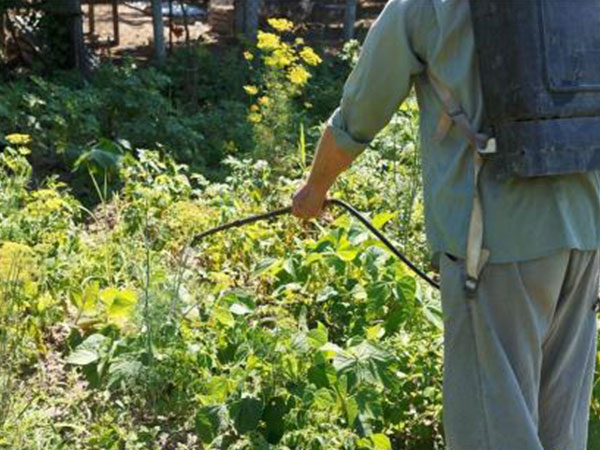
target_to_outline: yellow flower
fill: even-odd
[[[305,62],[310,65],[315,66],[321,63],[322,59],[316,54],[312,48],[308,47],[304,47],[300,53],[300,55]]]
[[[245,87],[244,85],[244,89],[248,95],[255,95],[258,93],[258,89],[256,86],[252,85],[246,85]]]
[[[25,145],[30,143],[31,142],[31,138],[30,136],[26,134],[22,134],[14,133],[15,134],[10,134],[6,136],[6,140],[11,144],[16,145]]]
[[[275,50],[272,55],[265,58],[265,64],[272,67],[279,68],[284,68],[292,64],[296,59],[293,53],[291,48],[288,44],[282,43],[280,47]]]
[[[249,114],[248,116],[248,120],[251,122],[256,123],[260,123],[262,119],[262,116],[258,113],[252,112],[254,113]]]
[[[263,96],[259,98],[259,103],[264,106],[268,106],[271,104],[271,100],[270,98],[266,96]]]
[[[305,43],[304,39],[299,37],[295,39],[295,45],[304,45]]]
[[[260,31],[258,33],[258,38],[257,47],[262,50],[272,50],[278,48],[280,45],[280,37],[272,33],[268,33]]]
[[[254,112],[258,112],[260,108],[258,107],[260,106],[253,104],[255,105],[251,105],[250,110]]]
[[[275,18],[272,18],[268,20],[269,25],[275,29],[280,32],[283,32],[288,31],[292,29],[294,25],[293,22],[290,21],[284,18],[279,19]]]
[[[304,67],[300,66],[295,66],[288,72],[288,78],[292,83],[303,86],[307,82],[311,75]]]
[[[252,61],[254,59],[254,55],[250,52],[249,51],[245,51],[243,54],[244,58],[248,61]]]

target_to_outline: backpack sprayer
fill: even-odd
[[[430,285],[439,290],[440,285],[414,264],[380,231],[363,215],[350,205],[342,200],[336,199],[327,199],[325,205],[337,206],[345,210],[357,219],[374,235],[398,258],[404,263],[416,274]],[[291,214],[292,210],[291,205],[265,213],[248,217],[230,222],[208,230],[197,235],[192,241],[191,246],[198,244],[202,239],[229,229],[241,227],[256,222],[275,218],[281,216]]]

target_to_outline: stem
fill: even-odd
[[[151,272],[150,263],[150,249],[148,233],[149,225],[149,210],[148,201],[146,198],[145,224],[144,235],[144,241],[146,249],[145,272],[146,277],[144,291],[145,302],[144,307],[144,317],[146,329],[146,342],[150,365],[152,365],[153,361],[152,336],[152,328],[150,319],[149,302],[150,270]]]

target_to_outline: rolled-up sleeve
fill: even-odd
[[[357,64],[346,81],[340,104],[327,121],[327,125],[332,131],[338,146],[354,157],[363,152],[377,134],[387,125],[398,108],[408,95],[412,84],[412,77],[420,73],[424,67],[412,48],[409,30],[418,25],[409,23],[412,17],[409,11],[415,0],[390,0],[367,34]]]

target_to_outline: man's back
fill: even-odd
[[[422,154],[427,233],[433,254],[444,252],[465,258],[468,225],[473,203],[473,153],[468,143],[443,112],[442,106],[427,74],[428,69],[452,92],[476,129],[482,125],[484,106],[477,65],[469,4],[469,0],[391,0],[367,38],[357,67],[346,83],[341,104],[330,120],[340,142],[354,141],[355,145],[350,151],[358,154],[388,120],[389,111],[394,111],[406,91],[414,84],[421,112]],[[600,222],[600,179],[597,172],[564,176],[501,180],[494,165],[485,163],[480,180],[484,220],[484,247],[490,250],[490,262],[496,263],[528,260],[545,256],[559,249],[572,248],[591,250],[600,247],[600,233],[596,224]]]

